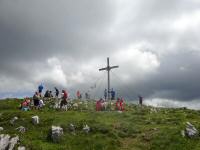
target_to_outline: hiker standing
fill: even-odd
[[[59,94],[59,90],[55,87],[55,97],[58,98]]]
[[[80,94],[81,96],[79,89],[76,94],[77,95],[77,99],[80,99]]]
[[[63,105],[67,105],[67,103],[68,93],[64,90],[62,90],[62,99],[60,104],[60,108],[62,108]]]
[[[107,89],[105,89],[104,92],[104,97],[106,101],[107,98]]]
[[[42,83],[38,86],[38,90],[40,94],[41,94],[44,87],[43,87]]]
[[[139,104],[142,105],[143,101],[143,97],[139,95],[138,97],[139,99]]]
[[[114,100],[115,98],[115,90],[114,92],[113,87],[110,93],[111,93],[111,100]]]

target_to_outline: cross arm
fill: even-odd
[[[117,68],[119,68],[119,66],[114,66],[110,67],[110,69]]]
[[[100,71],[107,70],[107,66],[106,68],[102,68],[98,70]]]

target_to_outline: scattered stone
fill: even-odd
[[[157,128],[153,128],[154,131],[157,131],[159,129]]]
[[[2,134],[0,136],[0,146],[1,150],[5,150],[9,145],[10,136],[7,134],[6,135]]]
[[[24,150],[27,149],[23,146],[20,146],[19,145],[18,150]]]
[[[71,124],[69,126],[69,130],[71,133],[71,134],[75,135],[76,134],[75,131],[75,125]]]
[[[13,150],[14,146],[16,145],[19,140],[19,137],[17,136],[10,139],[9,149],[7,150]]]
[[[78,103],[78,104],[82,104],[82,101],[81,101],[79,102]]]
[[[89,133],[90,129],[90,127],[86,124],[83,128],[83,130],[85,133]]]
[[[118,113],[122,113],[122,111],[117,111]]]
[[[32,118],[32,122],[34,125],[39,124],[39,117],[37,116],[33,116]]]
[[[198,136],[199,132],[198,131],[194,126],[195,125],[193,125],[189,122],[186,123],[185,135],[186,135],[191,138]]]
[[[15,129],[22,133],[24,133],[26,131],[25,127],[21,126]]]
[[[73,105],[73,109],[78,109],[78,103],[74,103]]]
[[[65,111],[69,110],[68,109],[68,106],[67,105],[63,105],[61,109]]]
[[[63,134],[63,128],[62,128],[58,126],[52,126],[51,133],[52,131],[51,135],[51,139],[52,137],[53,142],[59,142],[60,139]]]
[[[10,120],[10,122],[13,126],[15,122],[17,119],[18,121],[18,116],[17,118],[16,116]]]
[[[6,134],[1,134],[0,137],[0,150],[13,150],[14,146],[16,145],[19,140],[19,137],[18,136],[11,138],[10,135]]]
[[[60,107],[60,106],[59,102],[58,102],[54,104],[53,108],[55,109],[59,109]]]
[[[5,129],[2,127],[0,127],[0,131],[3,131]]]
[[[72,124],[69,125],[69,129],[71,132],[75,132],[75,126]]]

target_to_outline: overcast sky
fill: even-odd
[[[78,89],[84,92],[90,90],[94,95],[106,87],[106,72],[99,72],[98,69],[106,66],[106,58],[110,57],[111,65],[118,65],[121,67],[112,71],[111,76],[112,80],[111,85],[117,92],[119,96],[127,97],[130,99],[136,99],[138,94],[142,95],[147,99],[165,99],[175,101],[192,101],[200,98],[200,25],[200,4],[199,0],[167,0],[167,1],[155,0],[69,0],[0,0],[0,97],[7,97],[31,95],[37,88],[38,84],[43,83],[46,89],[52,89],[55,85],[60,89],[64,88],[71,92],[71,96]],[[96,89],[89,88],[96,83]]]

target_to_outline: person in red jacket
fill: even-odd
[[[77,95],[77,99],[80,99],[81,95],[80,91],[78,90],[76,94]]]
[[[62,90],[62,99],[60,104],[60,108],[62,108],[63,105],[67,105],[67,103],[68,93],[64,90]]]
[[[101,102],[102,104],[103,100],[102,98],[96,102],[96,111],[101,111],[102,109]]]
[[[116,105],[116,110],[120,110],[120,98],[117,98]]]
[[[124,100],[125,99],[121,98],[120,103],[120,111],[124,111]]]

